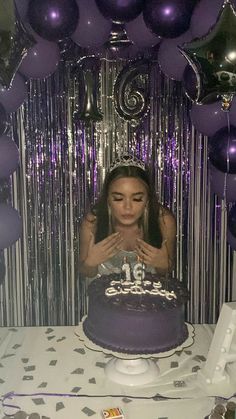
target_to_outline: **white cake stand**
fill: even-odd
[[[168,357],[174,354],[174,353],[192,345],[193,344],[194,328],[191,324],[187,323],[186,324],[188,331],[188,338],[179,346],[169,351],[152,354],[130,354],[117,352],[103,348],[100,346],[94,343],[84,334],[83,327],[83,323],[86,318],[86,315],[82,320],[82,321],[75,330],[75,333],[83,343],[85,347],[91,350],[102,352],[108,355],[112,355],[104,370],[106,375],[110,380],[120,384],[131,386],[137,386],[150,383],[158,379],[160,370],[154,358],[161,358]]]

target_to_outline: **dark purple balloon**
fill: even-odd
[[[19,151],[17,146],[14,141],[10,140],[12,139],[5,135],[3,135],[0,139],[0,179],[3,178],[7,178],[17,169],[19,162]]]
[[[177,37],[188,30],[192,13],[197,0],[148,0],[145,2],[143,14],[144,20],[147,26],[151,31],[160,36],[167,38],[173,38]]]
[[[41,37],[50,41],[57,41],[65,38],[70,36],[75,30],[78,22],[79,16],[79,10],[77,4],[75,0],[30,0],[28,11],[29,22],[35,32],[39,34]]]
[[[229,230],[234,237],[236,238],[236,202],[231,208],[228,215],[228,226]]]
[[[0,135],[4,134],[6,132],[8,125],[8,120],[6,111],[2,104],[0,102]]]
[[[112,19],[114,21],[128,22],[134,19],[142,12],[144,6],[145,0],[96,0],[96,3],[100,11],[104,17]]]
[[[196,74],[191,66],[188,64],[185,68],[183,73],[182,82],[183,88],[188,98],[192,100],[194,102],[196,101],[198,94],[198,83]]]
[[[0,249],[2,249],[7,248],[13,244],[20,238],[22,231],[22,221],[20,216],[17,210],[10,206],[4,203],[0,204]]]
[[[71,37],[75,43],[82,47],[88,48],[99,47],[103,45],[107,41],[108,41],[112,26],[112,23],[110,19],[106,19],[100,12],[96,4],[95,0],[77,0],[79,5],[80,17],[78,24],[75,31]]]
[[[218,130],[226,126],[227,126],[227,113],[222,110],[222,101],[218,101],[211,104],[202,105],[193,103],[190,114],[192,124],[193,124],[197,131],[205,135],[210,136],[214,135]]]
[[[232,126],[228,127],[225,127],[216,132],[213,136],[209,138],[208,144],[209,158],[211,162],[215,167],[223,172],[232,174],[236,174],[236,127]]]
[[[210,185],[213,192],[218,195],[221,199],[225,199],[227,203],[236,201],[236,174],[232,174],[224,173],[221,171],[217,169],[209,162],[209,163]]]

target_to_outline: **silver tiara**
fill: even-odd
[[[126,166],[132,166],[137,167],[145,171],[145,163],[137,158],[133,156],[127,155],[129,154],[124,154],[118,158],[111,164],[110,168],[110,172],[111,172],[117,168],[119,167]]]

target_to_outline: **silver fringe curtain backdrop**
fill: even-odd
[[[151,77],[151,99],[150,112],[136,127],[120,118],[114,108],[113,87],[118,73],[126,63],[122,60],[101,59],[99,74],[99,85],[98,104],[103,114],[102,122],[86,124],[73,117],[80,101],[79,78],[76,65],[69,62],[62,62],[57,72],[46,80],[30,82],[28,100],[13,118],[12,133],[19,146],[21,159],[19,170],[12,177],[10,189],[13,206],[18,209],[23,219],[23,236],[13,247],[4,251],[6,267],[6,278],[0,285],[0,324],[5,326],[77,324],[85,311],[85,293],[78,274],[79,224],[84,214],[99,194],[104,176],[117,152],[129,150],[145,160],[151,167],[159,200],[173,211],[177,219],[177,250],[176,273],[180,280],[185,281],[190,291],[190,299],[187,309],[187,319],[192,322],[216,322],[223,302],[236,299],[235,256],[226,242],[226,205],[210,192],[207,162],[207,138],[196,133],[189,120],[189,103],[183,92],[180,84],[167,79],[160,72],[157,65],[153,65]]]

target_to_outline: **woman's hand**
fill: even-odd
[[[168,271],[171,266],[172,265],[170,260],[169,259],[168,250],[166,244],[166,239],[163,243],[161,248],[160,249],[153,246],[147,243],[143,240],[141,239],[137,239],[136,251],[139,257],[144,264],[149,265],[161,271]]]
[[[121,248],[122,238],[120,233],[114,233],[109,236],[103,240],[95,244],[94,237],[93,233],[91,233],[91,238],[89,244],[87,256],[84,262],[87,266],[92,267],[96,267],[101,264],[105,262],[116,254]]]

